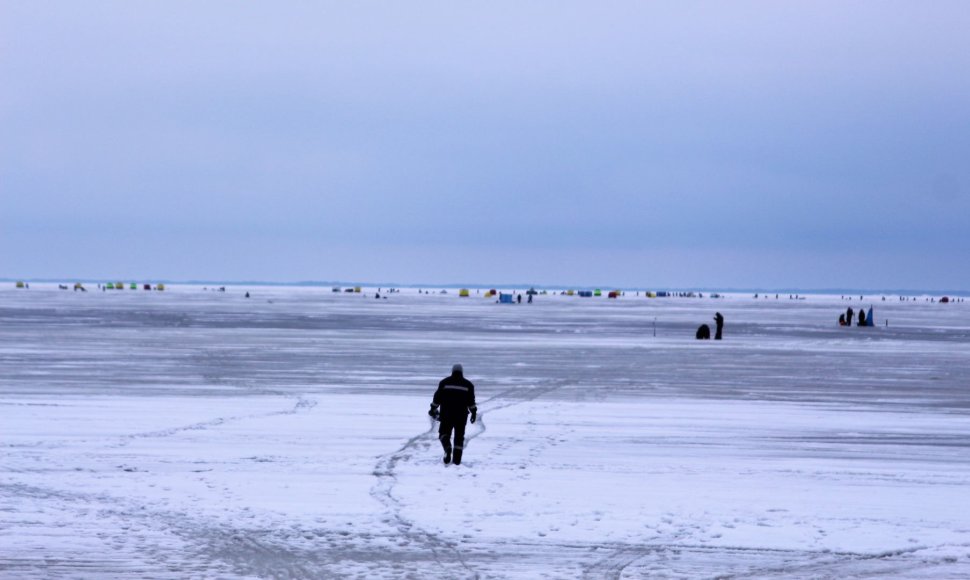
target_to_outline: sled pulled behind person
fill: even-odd
[[[440,422],[439,431],[439,439],[445,454],[443,460],[446,465],[452,462],[459,466],[462,458],[465,427],[470,413],[471,423],[475,423],[477,416],[477,407],[475,402],[474,385],[463,376],[463,367],[459,364],[455,364],[452,369],[452,374],[441,381],[434,395],[428,415]],[[454,435],[454,445],[452,445],[452,431]]]

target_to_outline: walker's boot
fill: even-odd
[[[450,437],[448,435],[440,434],[439,436],[439,440],[445,453],[443,460],[444,464],[450,464],[452,460],[452,449],[450,441]]]
[[[454,463],[455,465],[459,465],[461,464],[462,452],[463,451],[461,447],[456,447],[454,451]]]

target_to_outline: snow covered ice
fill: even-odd
[[[224,294],[186,285],[161,291],[67,292],[42,284],[16,291],[11,284],[0,291],[0,576],[7,578],[89,577],[632,578],[651,577],[970,578],[970,310],[966,305],[811,297],[802,301],[733,296],[720,300],[538,296],[535,305],[499,305],[474,294],[468,298],[404,290],[383,300],[315,288],[231,288]],[[476,386],[481,420],[468,427],[464,464],[446,467],[427,410],[435,386],[457,361]],[[839,312],[874,304],[876,328],[838,328]],[[693,331],[719,311],[725,315],[725,341],[695,341]]]

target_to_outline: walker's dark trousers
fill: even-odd
[[[439,436],[444,451],[449,454],[452,452],[451,435],[454,429],[454,451],[460,456],[463,446],[466,423],[467,418],[458,418],[442,417],[440,421]]]

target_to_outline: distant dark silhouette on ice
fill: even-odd
[[[697,330],[696,335],[696,339],[701,340],[706,340],[710,339],[710,327],[706,324],[702,324]]]

